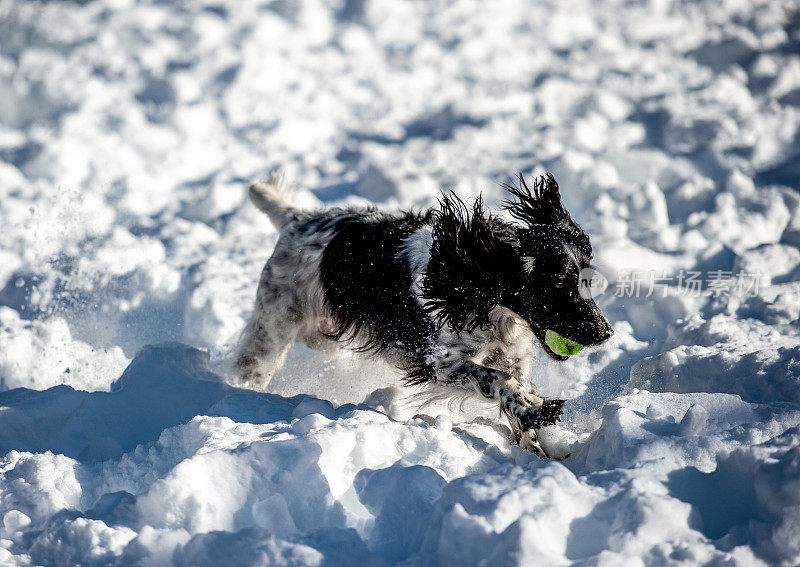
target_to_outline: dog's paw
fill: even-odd
[[[508,414],[516,421],[516,425],[519,430],[524,431],[545,427],[554,424],[559,421],[562,413],[565,400],[559,399],[539,399],[535,401],[542,400],[538,404],[534,401],[525,399],[523,403],[519,402],[510,404]]]
[[[566,400],[553,398],[549,399],[545,398],[542,404],[538,411],[542,424],[535,427],[542,427],[548,425],[552,425],[559,421],[563,412],[563,407]]]
[[[259,362],[254,356],[248,354],[244,354],[238,357],[235,367],[236,378],[233,382],[233,385],[257,391],[265,391],[270,379],[264,375]]]

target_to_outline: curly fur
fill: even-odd
[[[440,199],[440,209],[434,213],[435,217],[431,255],[423,282],[423,295],[426,311],[440,326],[446,325],[453,331],[472,331],[479,327],[487,327],[490,311],[498,305],[517,274],[522,271],[518,238],[513,227],[499,219],[485,213],[481,198],[477,199],[471,210],[455,195],[451,194]]]

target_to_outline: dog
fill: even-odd
[[[581,270],[588,269],[593,254],[589,238],[563,207],[558,185],[552,175],[539,176],[530,187],[520,173],[518,184],[504,184],[511,197],[502,204],[513,220],[504,220],[486,212],[480,196],[470,208],[452,192],[441,197],[438,207],[421,212],[383,212],[373,208],[334,208],[308,212],[292,206],[284,176],[274,173],[249,188],[250,199],[281,232],[273,253],[261,273],[253,316],[243,331],[235,361],[241,384],[263,391],[295,341],[316,349],[347,348],[377,356],[402,370],[408,383],[474,390],[482,397],[498,401],[519,446],[546,459],[536,430],[559,421],[565,400],[541,398],[527,378],[538,345],[549,357],[560,361],[568,358],[548,345],[546,334],[549,330],[584,346],[600,345],[614,332],[590,295],[581,291]]]

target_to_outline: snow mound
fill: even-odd
[[[795,565],[800,563],[800,432],[800,12],[796,0],[595,2],[400,2],[384,0],[189,2],[111,0],[34,2],[0,1],[0,472],[0,563],[4,565],[591,565]],[[498,182],[548,169],[558,179],[566,206],[591,236],[597,265],[608,284],[596,298],[617,332],[613,340],[560,364],[542,357],[530,376],[544,395],[568,398],[562,423],[542,431],[542,442],[566,460],[544,462],[512,445],[494,405],[429,403],[402,386],[396,373],[376,363],[294,349],[265,394],[230,387],[226,363],[252,306],[259,272],[274,248],[277,232],[245,197],[245,186],[278,166],[300,184],[293,197],[299,207],[366,205],[408,209],[432,206],[443,189],[496,206],[505,197]]]
[[[40,564],[60,563],[219,564],[228,554],[245,565],[275,562],[317,564],[367,561],[479,564],[486,560],[503,563],[515,557],[555,563],[592,557],[656,556],[692,543],[692,558],[726,558],[731,551],[750,557],[740,546],[758,535],[772,538],[778,547],[756,548],[765,557],[785,557],[794,547],[786,532],[791,528],[792,490],[799,411],[778,413],[745,403],[736,395],[634,393],[605,404],[600,428],[577,446],[568,461],[545,463],[511,445],[506,437],[479,421],[454,425],[448,419],[396,421],[365,406],[339,405],[306,396],[284,397],[232,388],[209,370],[207,353],[178,344],[144,348],[108,392],[84,392],[60,385],[43,391],[16,389],[0,394],[0,443],[7,454],[1,465],[0,494],[5,494],[2,533],[5,548],[18,559]],[[727,489],[755,494],[753,508],[736,504],[736,517],[721,517],[703,486],[710,484],[721,498]],[[629,468],[641,472],[632,478],[611,473]],[[663,540],[664,519],[671,518],[670,540]]]

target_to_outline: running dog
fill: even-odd
[[[267,180],[250,186],[249,198],[280,230],[280,237],[261,274],[254,312],[242,335],[236,361],[240,381],[250,388],[264,390],[294,342],[300,341],[313,348],[350,348],[377,356],[403,370],[409,383],[429,383],[448,388],[469,389],[498,402],[520,446],[546,458],[536,431],[559,420],[565,400],[540,398],[527,378],[538,344],[553,360],[564,360],[583,346],[599,345],[614,333],[590,295],[581,291],[581,271],[589,267],[592,254],[589,238],[562,206],[558,185],[551,175],[538,177],[529,187],[521,174],[517,185],[505,185],[511,196],[503,205],[514,221],[507,221],[487,213],[479,197],[471,208],[453,194],[442,196],[438,207],[422,212],[384,212],[371,208],[337,208],[313,211],[300,210],[292,206],[283,176],[272,173]]]

